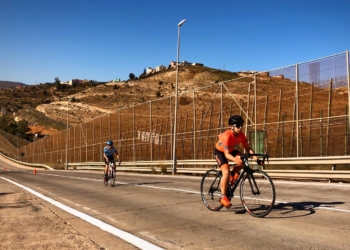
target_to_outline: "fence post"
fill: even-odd
[[[195,97],[195,89],[193,89],[193,115],[194,113],[193,118],[193,159],[196,159],[196,114]]]
[[[313,81],[311,87],[310,104],[309,121],[308,138],[308,156],[310,156],[311,142],[311,137],[312,133],[311,126],[312,121],[313,105],[313,99],[314,87],[314,83]]]
[[[296,142],[297,152],[296,156],[299,157],[299,139],[298,141],[299,135],[299,126],[298,128],[299,120],[299,110],[298,106],[299,98],[298,99],[299,93],[299,89],[298,76],[299,78],[298,71],[298,64],[296,64],[296,117],[296,126],[297,124],[296,133]]]
[[[320,156],[323,156],[323,118],[322,120],[323,114],[323,110],[320,110]]]
[[[328,156],[329,150],[329,143],[330,137],[329,133],[330,125],[331,106],[332,106],[332,79],[331,77],[329,84],[329,90],[328,107],[327,124],[326,141],[326,156]]]
[[[152,129],[152,101],[150,101],[150,131],[149,129],[150,133],[150,141],[149,139],[150,147],[150,160],[153,161],[153,144]]]
[[[348,117],[348,125],[350,128],[350,92],[349,94],[350,88],[350,73],[349,56],[349,52],[347,49],[346,54],[346,62],[347,74],[348,90],[348,115],[347,113]]]
[[[349,135],[349,125],[348,120],[349,122],[349,117],[347,116],[348,112],[348,106],[345,106],[345,149],[344,151],[345,155],[348,155],[348,151]]]
[[[132,109],[133,111],[133,125],[132,129],[133,129],[132,133],[133,139],[133,161],[135,161],[135,107],[134,105]]]

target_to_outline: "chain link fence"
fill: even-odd
[[[182,87],[180,79],[179,84],[176,144],[174,141],[174,96],[161,98],[130,107],[122,108],[112,113],[104,115],[19,148],[15,147],[0,135],[0,145],[4,153],[11,157],[30,163],[41,163],[53,166],[63,166],[67,163],[103,161],[102,150],[107,140],[113,141],[123,161],[152,161],[171,160],[174,145],[176,149],[177,160],[208,159],[213,158],[213,150],[218,134],[226,130],[228,117],[239,113],[246,121],[243,129],[249,139],[250,143],[257,153],[267,152],[273,157],[343,156],[349,154],[349,51],[324,58],[264,72],[240,72],[236,79],[201,87],[195,87],[189,91]]]

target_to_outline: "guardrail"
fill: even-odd
[[[9,157],[0,152],[0,155],[7,159],[20,164],[23,165],[33,167],[43,168],[51,170],[55,170],[53,168],[44,164],[40,164],[28,163],[16,160]]]
[[[304,179],[322,179],[331,180],[335,179],[346,180],[350,179],[350,156],[332,156],[328,157],[311,157],[289,158],[270,158],[268,164],[271,165],[280,165],[284,166],[289,165],[331,165],[331,170],[264,170],[273,178]],[[128,172],[132,172],[171,173],[173,161],[171,160],[165,160],[163,161],[148,161],[122,162],[122,166],[118,166],[118,170]],[[215,159],[205,159],[203,160],[199,159],[197,160],[178,160],[177,163],[176,174],[195,174],[202,175],[209,169],[218,167]],[[88,170],[103,170],[105,165],[104,162],[83,162],[81,163],[68,163],[69,169]],[[0,152],[0,154],[4,157],[10,160],[27,166],[38,167],[54,170],[53,168],[44,164],[35,164],[22,162],[8,157]],[[349,171],[342,171],[336,170],[336,165],[340,164],[349,164]],[[206,167],[196,167],[198,166],[208,166]]]
[[[330,157],[315,157],[293,158],[270,158],[268,164],[273,165],[331,165],[331,170],[265,170],[272,178],[305,179],[324,179],[328,180],[337,179],[350,179],[350,156],[334,156]],[[172,173],[172,165],[173,163],[170,159],[165,161],[148,161],[124,162],[117,168],[121,171],[138,172],[150,172],[161,173],[163,172]],[[211,159],[212,160],[178,160],[177,163],[176,174],[204,174],[208,169],[217,167],[217,164],[215,160]],[[94,170],[101,170],[105,167],[103,162],[87,162],[83,163],[70,163],[69,166],[77,169]],[[336,164],[349,164],[349,171],[342,171],[336,170]],[[200,166],[209,166],[204,168],[194,167],[199,165]]]

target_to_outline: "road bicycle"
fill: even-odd
[[[255,217],[265,217],[270,213],[274,205],[275,199],[276,197],[274,184],[266,172],[259,169],[252,169],[249,165],[248,158],[252,156],[262,157],[263,164],[268,158],[268,154],[242,154],[241,157],[244,166],[237,180],[233,183],[229,182],[228,188],[226,194],[230,202],[234,195],[236,188],[240,185],[240,200],[246,211],[251,215]],[[221,193],[220,184],[222,176],[222,170],[211,169],[206,172],[202,178],[200,189],[202,200],[208,209],[214,211],[218,211],[224,206],[220,203]],[[234,168],[236,164],[230,164],[229,166]]]
[[[109,181],[112,188],[113,186],[114,188],[115,183],[116,173],[116,167],[114,167],[114,165],[115,161],[109,161],[108,164],[108,169],[107,178],[108,179],[104,180],[104,183],[107,187],[108,183]],[[122,162],[119,162],[119,166],[120,164]]]

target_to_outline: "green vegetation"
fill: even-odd
[[[29,123],[25,120],[22,120],[18,122],[15,121],[12,116],[8,115],[4,115],[0,116],[0,130],[7,133],[3,133],[3,136],[9,139],[7,135],[8,134],[14,135],[17,136],[17,135],[21,138],[23,138],[28,140],[30,139],[27,134],[25,133],[29,131],[28,124]]]
[[[136,79],[135,78],[135,75],[132,73],[129,74],[129,79],[132,80]]]
[[[56,121],[48,117],[44,114],[37,110],[33,108],[28,107],[27,109],[19,111],[19,113],[21,116],[27,118],[25,119],[32,123],[38,123],[43,126],[48,127],[59,130],[63,130],[66,129],[66,124],[62,122]]]

